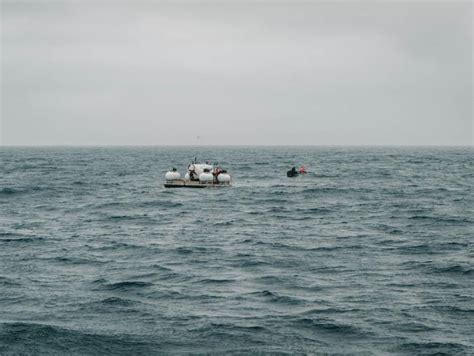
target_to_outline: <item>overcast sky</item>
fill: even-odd
[[[3,145],[173,145],[196,144],[199,135],[201,144],[277,144],[332,145],[410,144],[415,145],[473,145],[472,72],[473,39],[471,2],[298,2],[183,2],[123,1],[119,4],[108,1],[37,1],[23,2],[0,0],[2,29],[1,132]]]

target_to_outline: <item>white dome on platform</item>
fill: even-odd
[[[165,174],[166,181],[167,180],[177,180],[181,178],[180,173],[176,171],[170,171]]]
[[[199,176],[199,181],[202,182],[212,182],[214,178],[215,177],[211,174],[213,173],[201,173]]]
[[[227,183],[231,181],[231,176],[229,174],[225,173],[220,173],[217,177],[218,182],[223,183]]]

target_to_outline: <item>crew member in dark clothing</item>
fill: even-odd
[[[287,172],[287,176],[290,177],[294,177],[298,175],[299,174],[296,169],[296,167],[292,167],[292,169],[291,170]]]

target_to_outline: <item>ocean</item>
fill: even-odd
[[[0,152],[0,354],[156,354],[160,353],[297,354],[474,354],[474,189],[473,147],[45,147],[41,148],[1,147]],[[233,175],[233,187],[212,189],[164,189],[164,173],[173,166],[182,173],[193,158],[217,161]],[[293,166],[306,165],[308,175],[287,179],[285,172]]]

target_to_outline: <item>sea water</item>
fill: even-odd
[[[280,353],[417,354],[427,353],[474,354],[473,148],[327,147],[212,147],[4,148],[0,148],[0,354],[122,354],[235,352],[240,353]],[[233,187],[213,189],[164,189],[165,171],[175,166],[184,175],[187,164],[195,158],[216,161],[233,175]],[[286,170],[304,164],[310,173],[296,178],[286,178]]]

